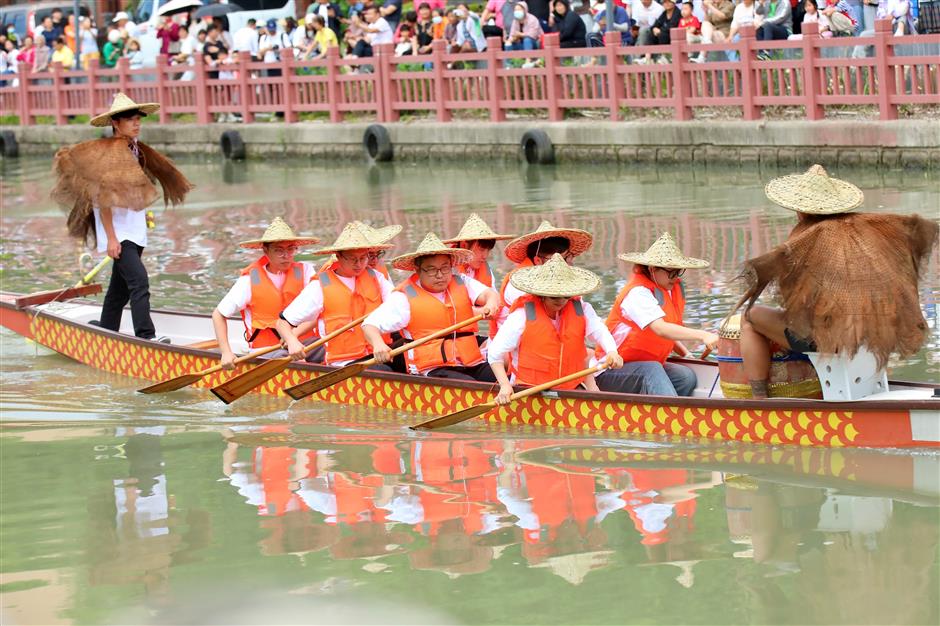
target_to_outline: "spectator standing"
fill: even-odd
[[[508,36],[505,42],[505,49],[510,50],[535,50],[540,48],[540,40],[543,34],[543,29],[538,18],[528,11],[528,3],[521,0],[515,3],[513,11],[513,18]]]
[[[80,58],[82,68],[87,71],[91,61],[100,59],[100,53],[97,41],[97,28],[94,27],[89,17],[85,17],[80,20],[79,38],[80,36]]]
[[[31,36],[25,36],[22,41],[22,45],[17,56],[17,73],[22,73],[27,67],[29,71],[34,71],[36,50]]]
[[[158,28],[156,34],[157,38],[161,40],[160,54],[167,55],[170,53],[170,46],[179,40],[179,24],[173,21],[170,16],[165,16]]]
[[[392,31],[395,31],[402,17],[402,0],[385,0],[384,4],[379,10],[381,17],[385,19]]]
[[[506,25],[512,22],[513,3],[509,0],[488,0],[485,6],[481,19],[483,26],[484,35],[487,37],[495,36],[504,39],[507,34],[505,31]]]
[[[233,50],[235,53],[248,52],[253,60],[259,60],[259,37],[256,19],[250,18],[244,26],[234,33],[233,38]]]
[[[105,68],[112,69],[116,67],[118,59],[123,56],[124,49],[123,40],[121,36],[121,32],[116,28],[112,28],[108,33],[108,39],[103,48],[101,65]]]
[[[568,0],[555,0],[553,12],[549,19],[549,24],[553,31],[559,34],[559,44],[561,48],[582,48],[587,46],[587,34],[584,22],[577,14],[572,11]]]
[[[300,27],[296,20],[292,17],[288,17],[285,22],[285,31],[290,41],[293,52],[294,58],[301,58],[309,43],[307,36],[306,29]]]
[[[61,9],[56,8],[52,11],[51,16],[52,24],[50,33],[47,35],[43,35],[47,37],[47,42],[55,42],[60,37],[65,35],[65,28],[67,24]]]
[[[144,55],[141,49],[139,40],[133,38],[128,40],[125,54],[129,62],[129,70],[135,70],[142,69],[144,65]],[[138,76],[133,76],[132,80],[146,79],[148,77]]]
[[[67,46],[67,41],[64,35],[56,39],[51,59],[52,63],[60,63],[63,68],[69,69],[74,67],[75,63],[75,57],[71,48]]]
[[[292,48],[289,37],[283,32],[279,32],[277,28],[277,22],[273,18],[266,21],[266,28],[265,33],[259,38],[259,54],[262,60],[266,63],[275,63],[279,61],[281,57],[282,51],[290,51]],[[266,76],[281,76],[280,69],[268,69]]]
[[[757,40],[786,40],[791,33],[792,25],[791,9],[789,0],[760,0],[756,8],[756,14],[760,17],[756,35]]]
[[[527,4],[527,11],[538,19],[543,32],[549,31],[549,26],[548,22],[552,9],[551,4],[551,0],[526,0]]]
[[[123,40],[136,37],[139,35],[137,25],[132,21],[131,21],[128,13],[124,11],[120,11],[112,18],[112,25],[116,27],[120,32]]]
[[[179,30],[179,40],[180,44],[179,51],[172,59],[171,63],[177,65],[195,66],[195,56],[197,41],[190,33],[187,26],[181,26]],[[188,70],[180,76],[180,80],[193,80],[195,75],[193,70]]]
[[[48,39],[54,40],[54,31],[52,19],[51,15],[47,15],[42,21],[36,31],[37,36],[42,35]]]
[[[16,74],[16,58],[17,52],[13,40],[5,39],[3,42],[3,47],[0,53],[0,76],[11,76]],[[7,86],[9,80],[0,80],[0,86]]]
[[[47,45],[47,41],[44,35],[40,34],[36,36],[36,48],[35,63],[33,67],[33,72],[44,72],[48,71],[51,61],[52,49]]]

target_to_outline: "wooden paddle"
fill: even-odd
[[[377,362],[374,357],[364,361],[353,363],[285,390],[286,393],[296,400],[299,400],[348,378],[356,375]],[[484,315],[477,315],[446,328],[399,347],[391,351],[391,357],[396,356],[430,341],[452,333],[467,325],[475,323],[483,319]]]
[[[456,424],[483,414],[499,406],[494,400],[474,406],[443,416],[431,419],[411,427],[414,430],[432,430]],[[608,367],[605,363],[573,373],[555,380],[540,384],[512,394],[510,398],[510,402],[536,394],[561,384],[602,371]]]
[[[270,360],[211,389],[212,393],[224,402],[228,404],[241,397],[256,387],[266,382],[286,369],[295,360],[291,355]],[[304,348],[304,357],[308,356],[313,350],[341,334],[359,326],[368,315],[363,315],[310,344]]]
[[[138,392],[146,394],[164,393],[177,390],[193,384],[205,376],[219,371],[223,369],[222,365],[218,364],[196,373],[185,374],[138,390]],[[281,344],[276,344],[258,350],[237,358],[234,361],[235,365],[272,352],[282,348]]]

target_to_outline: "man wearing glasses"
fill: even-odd
[[[296,331],[308,323],[317,323],[320,336],[324,336],[377,309],[391,294],[394,286],[381,273],[369,267],[371,260],[389,248],[391,244],[377,244],[358,223],[348,223],[333,245],[313,252],[319,255],[335,255],[335,260],[322,270],[281,313],[276,325],[277,331],[285,340],[288,353],[295,359],[304,358],[304,347]],[[306,361],[323,362],[329,365],[342,366],[368,356],[372,352],[360,326],[356,327],[327,342],[324,353],[318,354],[315,350]]]
[[[251,348],[256,349],[280,343],[281,337],[275,328],[280,312],[299,294],[315,275],[315,268],[309,263],[294,262],[294,257],[299,247],[320,243],[318,238],[297,236],[286,222],[277,216],[260,239],[241,242],[240,247],[251,249],[262,249],[264,253],[261,257],[242,271],[241,275],[213,312],[212,316],[214,329],[221,353],[221,364],[226,369],[233,369],[235,357],[230,345],[226,319],[240,314],[245,325],[245,338]]]
[[[378,363],[387,363],[391,360],[389,344],[382,335],[400,331],[407,340],[416,340],[479,314],[489,317],[498,312],[499,300],[497,292],[472,278],[454,274],[455,265],[470,262],[472,254],[469,250],[447,247],[434,233],[429,233],[416,251],[392,259],[392,266],[398,269],[415,273],[395,290],[384,303],[364,321],[362,328]],[[433,340],[405,353],[407,373],[454,379],[496,382],[495,376],[480,350],[475,325],[465,327],[441,339]]]

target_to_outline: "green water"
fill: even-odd
[[[250,396],[225,407],[204,391],[187,390],[159,397],[134,394],[140,382],[95,371],[59,356],[43,354],[5,330],[0,335],[0,622],[5,624],[108,623],[692,624],[936,624],[940,619],[940,455],[930,452],[806,450],[705,442],[507,430],[472,421],[450,432],[416,435],[406,428],[416,416]],[[721,318],[735,297],[734,275],[741,260],[784,239],[793,215],[770,207],[760,191],[773,172],[671,168],[627,170],[603,166],[533,170],[510,165],[465,167],[399,164],[391,168],[321,167],[275,162],[236,164],[184,162],[185,170],[199,186],[185,208],[161,214],[145,258],[151,270],[154,306],[209,311],[251,255],[234,251],[236,242],[253,237],[277,214],[328,240],[351,218],[408,225],[395,252],[404,252],[428,230],[456,232],[467,212],[475,209],[503,233],[534,229],[540,217],[594,231],[597,243],[583,263],[604,276],[604,289],[591,298],[599,310],[609,306],[622,279],[615,253],[645,248],[663,228],[673,230],[687,253],[713,260],[713,270],[689,274],[691,322],[703,325]],[[64,237],[61,214],[48,201],[47,161],[0,162],[3,198],[0,249],[2,289],[56,288],[75,279],[78,250]],[[928,213],[940,203],[936,182],[916,175],[838,172],[864,188],[869,209]],[[931,336],[921,355],[893,366],[893,376],[935,381],[940,367],[936,304],[938,289],[935,261],[922,290]]]

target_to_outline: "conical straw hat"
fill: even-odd
[[[544,264],[522,268],[512,273],[510,283],[519,290],[533,295],[551,297],[571,297],[583,295],[595,291],[600,285],[600,278],[595,274],[585,269],[569,266],[561,255],[556,253],[551,259]]]
[[[393,247],[389,244],[382,244],[378,243],[363,230],[361,222],[351,222],[346,225],[333,244],[324,248],[313,251],[312,254],[319,255],[335,254],[336,252],[350,250],[372,250],[387,249]]]
[[[863,192],[853,184],[836,178],[829,177],[825,169],[821,165],[815,164],[805,174],[796,174],[776,178],[766,185],[765,192],[768,199],[784,208],[807,214],[826,215],[848,212],[858,208],[863,203],[864,197]]]
[[[240,242],[240,247],[252,249],[256,249],[260,248],[265,244],[281,242],[292,242],[300,246],[312,245],[320,243],[320,239],[313,237],[304,237],[296,235],[289,225],[281,217],[276,217],[267,228],[261,238]]]
[[[468,218],[455,238],[444,240],[444,244],[450,244],[468,241],[489,240],[504,240],[513,239],[514,235],[503,235],[495,233],[480,216],[473,212]]]
[[[593,237],[589,232],[578,229],[564,228],[555,228],[548,220],[543,220],[537,229],[533,232],[520,236],[507,244],[505,250],[505,256],[515,263],[522,263],[526,258],[526,249],[530,243],[552,237],[564,237],[570,241],[569,253],[576,256],[588,250],[592,245]]]
[[[429,232],[419,246],[414,252],[399,256],[391,260],[391,263],[394,268],[407,271],[416,271],[414,260],[419,257],[431,255],[450,255],[455,263],[467,263],[472,259],[473,255],[471,251],[458,248],[451,248],[447,246],[433,233]]]
[[[392,225],[376,228],[364,223],[360,221],[351,222],[357,225],[370,240],[377,244],[383,244],[387,243],[401,232],[403,228],[401,225]]]
[[[106,127],[110,125],[112,116],[122,112],[133,110],[139,110],[142,114],[147,115],[157,112],[160,108],[160,104],[156,103],[136,103],[123,93],[119,92],[114,97],[110,110],[107,112],[93,117],[90,121],[91,125],[97,127]]]
[[[664,233],[644,252],[634,252],[618,255],[619,259],[632,263],[647,266],[674,269],[695,269],[708,267],[710,263],[705,260],[685,256],[680,250],[672,237],[669,233]]]

